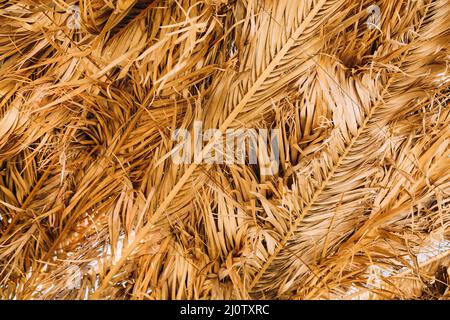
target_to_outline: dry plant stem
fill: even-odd
[[[360,134],[365,128],[374,114],[377,107],[383,103],[383,97],[386,95],[393,80],[393,77],[390,77],[382,93],[380,98],[371,110],[370,113],[365,120],[361,128],[359,128],[358,133],[352,140],[351,144],[347,147],[344,155],[339,160],[337,167],[338,167],[341,160],[345,157],[348,152],[352,147],[354,143],[358,138]],[[367,233],[369,228],[374,226],[369,225],[365,225],[357,231],[347,242],[350,243],[356,243]],[[407,54],[411,50],[406,50],[402,55],[400,59],[398,67],[400,68]],[[420,29],[428,11],[428,7],[427,7],[417,29],[420,30]],[[323,285],[328,278],[334,273],[330,272],[320,281]],[[320,288],[315,288],[311,291],[311,295],[314,295]],[[262,271],[255,279],[260,277],[264,271]],[[320,190],[324,190],[322,188],[318,191],[320,194]],[[251,282],[256,284],[256,281]],[[424,176],[425,177],[424,173],[421,172]],[[250,287],[253,288],[253,285]],[[335,171],[333,168],[333,172]]]
[[[371,120],[378,106],[382,104],[384,95],[388,92],[390,86],[393,79],[391,76],[381,94],[381,97],[377,100],[362,124],[358,129],[357,134],[353,137],[336,163],[328,173],[322,184],[314,193],[311,200],[306,207],[296,219],[287,233],[277,247],[274,252],[266,261],[263,266],[256,275],[250,284],[248,290],[249,292],[253,289],[276,257],[286,245],[289,240],[294,234],[295,230],[297,230],[306,214],[307,215],[317,199],[334,175],[336,171],[341,165],[342,161],[346,158],[348,154],[356,142]],[[398,66],[400,67],[405,56],[407,51],[403,55]],[[424,18],[426,16],[425,12]],[[419,27],[420,30],[421,23]]]

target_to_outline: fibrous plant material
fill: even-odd
[[[448,0],[199,0],[9,0],[0,2],[0,299],[339,299],[356,298],[385,299],[449,299],[450,207],[450,4]],[[254,161],[244,154],[243,162],[213,161],[225,151],[219,148],[226,132],[279,132],[277,143],[268,150],[279,155],[271,164],[272,174],[267,174],[267,162],[259,151]],[[194,136],[197,122],[206,133],[194,154],[181,153],[175,131]],[[174,161],[175,153],[183,156],[183,162]]]

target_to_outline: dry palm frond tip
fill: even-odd
[[[450,2],[446,0],[276,0],[51,0],[0,0],[0,299],[449,299],[450,231]]]

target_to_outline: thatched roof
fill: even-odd
[[[0,299],[235,299],[268,298],[282,299],[409,298],[435,299],[449,297],[448,282],[450,227],[450,72],[450,8],[448,0],[357,1],[353,0],[79,0],[0,0]],[[201,121],[204,129],[279,129],[280,135],[280,160],[275,175],[264,175],[261,157],[256,164],[210,164],[200,161],[179,165],[171,158],[177,144],[171,137],[177,128],[193,133],[195,121]],[[222,136],[210,136],[203,146],[199,160],[216,147]]]

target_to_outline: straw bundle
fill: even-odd
[[[450,9],[448,0],[391,0],[387,1],[345,0],[79,0],[0,0],[0,299],[260,299],[412,298],[435,299],[449,297],[447,272],[450,234],[450,111],[449,107]],[[275,175],[262,175],[262,164],[173,163],[171,156],[177,144],[171,137],[175,129],[193,130],[194,121],[201,121],[204,129],[277,129],[281,132],[279,165]],[[202,150],[211,149],[219,138],[211,137]]]

